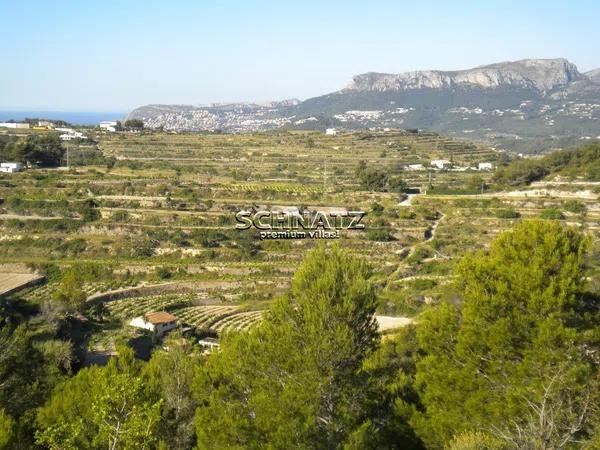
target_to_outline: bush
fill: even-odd
[[[371,230],[367,232],[367,239],[371,241],[385,242],[394,241],[395,237],[391,234],[389,230],[385,229],[377,229],[375,230]]]
[[[411,220],[416,218],[416,214],[413,210],[404,208],[406,209],[402,209],[398,210],[398,217],[401,219],[411,219]]]
[[[564,210],[574,213],[584,213],[586,210],[586,205],[583,203],[579,201],[575,200],[567,200],[563,205]]]
[[[171,278],[173,274],[172,273],[169,268],[162,266],[158,266],[160,267],[156,267],[156,275],[157,275],[159,279],[163,280]]]
[[[564,215],[563,214],[559,209],[553,208],[549,208],[544,210],[540,213],[540,217],[543,219],[550,220],[560,220],[564,219]]]
[[[512,208],[507,208],[509,209],[500,209],[496,211],[496,216],[497,218],[506,219],[515,219],[520,217],[520,213]]]
[[[372,214],[377,216],[382,214],[384,210],[384,209],[383,205],[379,204],[378,202],[374,202],[371,206],[372,212]]]

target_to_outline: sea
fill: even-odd
[[[21,121],[27,118],[32,118],[52,120],[63,120],[73,125],[96,125],[100,122],[105,121],[110,121],[123,120],[128,112],[83,112],[51,111],[0,111],[0,122],[4,122],[10,120]]]

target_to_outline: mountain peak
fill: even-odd
[[[546,92],[583,78],[575,65],[563,58],[556,59],[528,59],[498,63],[457,71],[447,71],[433,70],[408,72],[397,74],[391,74],[371,72],[355,76],[352,83],[343,91],[402,91],[424,89],[441,89],[462,86],[467,87],[471,86],[485,88],[491,88],[505,86],[531,88],[542,92]]]

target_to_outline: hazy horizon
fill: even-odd
[[[144,3],[108,1],[79,4],[63,1],[50,4],[36,0],[23,4],[1,2],[8,20],[0,31],[7,62],[0,73],[0,111],[101,112],[127,111],[145,104],[197,104],[243,102],[263,102],[293,98],[304,99],[336,91],[349,83],[353,75],[370,71],[397,73],[412,70],[457,70],[503,61],[530,58],[567,58],[583,72],[600,67],[600,32],[594,22],[600,11],[600,5],[590,1],[573,1],[566,11],[562,2],[550,1],[541,6],[509,0],[501,4],[458,2],[442,5],[427,0],[416,5],[406,2],[376,1],[368,4],[336,1],[321,5],[313,0],[297,4],[261,1],[252,4],[236,1],[214,3],[185,1]]]

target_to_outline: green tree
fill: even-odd
[[[364,420],[367,408],[367,376],[362,370],[362,363],[376,348],[378,336],[374,314],[376,303],[375,293],[369,281],[370,271],[365,262],[347,255],[336,247],[329,251],[322,247],[310,253],[294,277],[289,295],[278,300],[263,322],[248,334],[230,335],[223,339],[221,352],[211,356],[199,374],[195,389],[200,405],[196,414],[196,430],[199,448],[332,448],[345,441]]]
[[[8,450],[14,435],[13,430],[15,426],[14,421],[4,410],[0,408],[0,450]]]
[[[19,417],[29,409],[36,406],[40,397],[40,389],[43,389],[43,358],[39,351],[32,346],[30,337],[27,333],[26,326],[22,325],[14,328],[7,324],[0,326],[0,408],[13,417]]]
[[[142,129],[144,128],[144,123],[142,120],[136,119],[129,119],[124,122],[124,126],[125,128]]]
[[[45,401],[47,393],[60,378],[60,374],[46,364],[42,354],[33,344],[25,325],[14,327],[8,324],[0,324],[0,442],[7,441],[4,445],[12,450],[33,448],[32,436],[33,432],[32,412]]]
[[[170,334],[164,343],[168,350],[154,352],[144,371],[149,381],[148,387],[152,390],[160,393],[163,400],[161,414],[164,419],[162,436],[171,449],[188,449],[193,447],[195,440],[194,415],[197,404],[194,399],[192,391],[193,382],[196,369],[200,363],[199,358],[190,342],[183,338],[181,334],[175,332]]]
[[[76,311],[80,311],[84,305],[87,297],[82,288],[83,284],[80,278],[76,274],[75,270],[67,270],[63,276],[58,289],[53,295],[53,300],[56,301],[62,302],[67,305],[72,309]]]
[[[135,360],[132,349],[126,347],[118,347],[119,357],[111,359],[106,367],[94,367],[82,369],[77,375],[57,387],[48,403],[39,410],[37,418],[38,428],[36,435],[36,442],[53,450],[90,449],[132,450],[154,448],[158,442],[157,433],[161,419],[160,415],[161,401],[156,393],[147,388],[147,380],[142,376],[140,363]]]
[[[88,314],[89,314],[98,321],[103,321],[104,317],[108,315],[109,311],[104,302],[100,301],[91,305],[88,310]]]
[[[363,367],[369,378],[369,402],[367,419],[353,434],[345,446],[346,449],[396,449],[407,450],[424,448],[422,442],[415,434],[409,424],[410,418],[420,406],[418,396],[414,388],[414,377],[416,372],[415,361],[418,350],[415,327],[409,326],[400,330],[394,338],[384,340],[376,351],[365,360]]]
[[[598,317],[596,307],[584,294],[583,264],[588,242],[576,229],[561,226],[558,222],[526,221],[499,236],[488,251],[467,255],[458,268],[457,288],[460,293],[461,306],[447,303],[424,315],[416,332],[424,355],[417,363],[416,385],[425,410],[413,416],[412,422],[422,439],[432,448],[438,448],[449,442],[453,435],[474,428],[492,433],[514,448],[565,448],[588,438],[597,424],[598,387],[597,368],[590,356],[598,344]]]
[[[99,210],[97,209],[99,205],[97,201],[93,199],[89,199],[82,202],[82,203],[79,209],[79,213],[84,221],[88,222],[98,220],[101,216]]]
[[[19,142],[13,151],[15,159],[24,163],[36,164],[43,167],[55,167],[60,165],[65,151],[59,138],[57,133],[51,133],[40,135],[29,135],[25,141]]]

